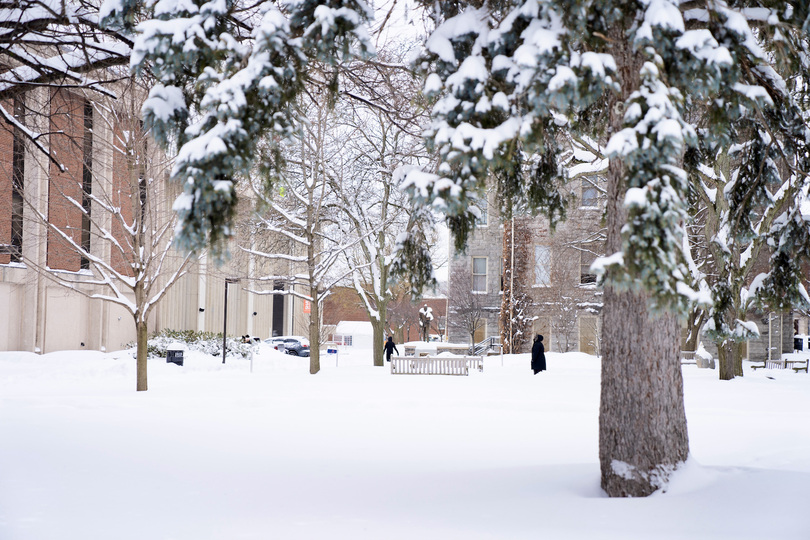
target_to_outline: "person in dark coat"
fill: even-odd
[[[544,351],[543,336],[538,334],[535,339],[532,348],[532,353],[531,368],[536,375],[538,372],[546,370],[546,361]]]
[[[393,337],[389,336],[384,346],[384,350],[386,358],[386,361],[390,361],[393,351],[397,351],[396,352],[398,356],[400,354],[393,341]]]

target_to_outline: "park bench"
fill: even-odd
[[[483,358],[479,356],[448,357],[440,356],[391,356],[391,374],[414,374],[437,375],[460,375],[464,376],[468,375],[470,369],[477,369],[483,372]]]
[[[810,360],[807,356],[808,355],[791,353],[793,354],[783,354],[781,358],[766,360],[760,364],[756,364],[751,366],[753,370],[765,368],[766,369],[792,369],[797,373],[801,371],[808,373],[808,360]]]

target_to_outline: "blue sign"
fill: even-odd
[[[330,354],[337,354],[337,349],[327,349],[327,353]]]

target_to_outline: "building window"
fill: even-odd
[[[549,246],[539,246],[535,246],[535,281],[534,286],[541,287],[546,287],[550,286],[550,260],[551,250]]]
[[[485,194],[485,196],[479,198],[479,197],[474,198],[473,201],[474,206],[480,211],[480,216],[476,220],[476,225],[484,227],[488,225],[488,201]]]
[[[11,248],[10,261],[15,262],[20,262],[21,258],[23,238],[23,207],[25,150],[22,133],[16,127],[13,132],[12,165],[11,237]],[[23,120],[23,104],[21,99],[17,98],[14,101],[14,116],[21,124]]]
[[[93,143],[93,108],[90,101],[84,101],[84,129],[83,152],[82,181],[82,210],[83,208],[81,231],[81,244],[82,250],[86,253],[90,253],[90,237],[92,182],[92,163],[93,155],[92,151]],[[89,259],[82,255],[80,265],[80,269],[89,269]]]
[[[484,257],[472,257],[472,292],[487,292],[487,259]]]
[[[596,186],[599,178],[583,178],[581,184],[581,193],[580,206],[584,208],[596,208],[598,205],[598,200],[599,192]]]
[[[590,208],[594,208],[598,206],[598,190],[593,186],[583,186],[581,204],[582,207]]]
[[[595,259],[596,255],[588,251],[581,251],[580,256],[581,260],[580,265],[580,284],[594,284],[597,280],[596,276],[590,269],[591,265]]]

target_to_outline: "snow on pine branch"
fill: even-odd
[[[185,190],[175,207],[178,214],[178,242],[187,249],[199,249],[210,244],[217,255],[231,232],[237,196],[231,181],[248,176],[256,165],[272,179],[284,174],[281,144],[293,135],[299,122],[297,109],[292,105],[310,77],[310,63],[315,60],[329,64],[369,54],[373,49],[364,26],[372,11],[360,0],[334,0],[316,3],[305,0],[289,0],[278,7],[270,0],[249,6],[240,1],[162,0],[147,5],[149,16],[135,27],[137,33],[131,65],[138,70],[149,68],[159,79],[142,111],[148,124],[164,147],[176,143],[179,148],[172,176]],[[102,11],[108,23],[127,27],[127,14],[134,11],[138,0],[108,0]]]

